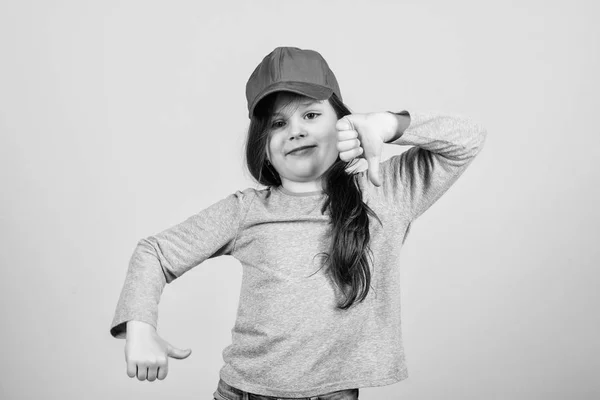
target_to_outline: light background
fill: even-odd
[[[1,309],[0,399],[210,399],[216,386],[224,348],[230,343],[241,280],[241,264],[229,256],[207,261],[165,288],[160,307],[159,334],[175,346],[194,349],[188,360],[170,360],[170,373],[165,381],[141,382],[126,375],[123,340],[113,339],[108,332],[130,256],[138,240],[172,226],[239,189],[256,186],[244,169],[242,147],[247,124],[244,84],[257,63],[277,45],[319,50],[337,75],[345,102],[355,112],[415,110],[465,115],[488,128],[486,147],[455,185],[413,225],[402,255],[402,320],[409,379],[390,386],[361,389],[361,399],[591,399],[600,397],[599,284],[600,131],[598,127],[600,52],[599,6],[594,1],[294,1],[12,1],[0,2],[0,125]],[[407,148],[386,146],[384,159]]]

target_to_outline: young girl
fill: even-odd
[[[243,276],[236,321],[232,331],[232,343],[222,351],[224,362],[214,399],[223,400],[296,398],[337,400],[358,398],[358,388],[393,384],[408,377],[401,335],[399,254],[411,224],[452,186],[482,149],[487,131],[464,118],[413,112],[352,114],[342,101],[341,92],[334,74],[318,52],[282,46],[267,55],[252,73],[246,87],[250,121],[246,150],[247,166],[253,177],[267,188],[236,191],[174,227],[139,241],[132,256],[110,331],[114,337],[126,338],[127,375],[143,380],[165,379],[168,371],[168,358],[185,359],[192,351],[176,349],[156,333],[158,304],[164,286],[205,260],[222,255],[231,255],[243,264]],[[384,143],[415,146],[381,163],[380,158]],[[359,158],[366,158],[369,170],[355,173],[349,171]]]

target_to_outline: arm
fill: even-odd
[[[397,120],[397,128],[395,134],[383,140],[387,143],[401,145],[410,145],[415,146],[399,155],[392,157],[381,164],[384,171],[384,183],[389,190],[385,190],[394,204],[399,204],[411,221],[417,218],[433,204],[453,185],[483,148],[487,133],[485,129],[467,119],[462,117],[429,113],[409,113],[404,111],[396,114]]]
[[[125,338],[128,322],[137,321],[148,324],[156,330],[158,317],[158,306],[164,286],[207,259],[233,252],[244,201],[244,194],[239,191],[205,209],[181,223],[157,234],[140,240],[131,257],[125,280],[110,329],[111,335],[116,338]],[[135,323],[131,325],[141,326]]]

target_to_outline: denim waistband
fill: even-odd
[[[230,385],[220,379],[216,390],[213,395],[214,399],[219,400],[358,400],[359,392],[359,388],[347,389],[309,397],[294,398],[284,397],[278,397],[262,395],[246,392]]]

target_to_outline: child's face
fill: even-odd
[[[320,101],[304,97],[297,103],[293,103],[286,107],[282,107],[286,102],[289,95],[282,92],[277,98],[275,102],[274,112],[269,123],[270,129],[267,153],[269,159],[279,174],[284,184],[286,180],[295,182],[310,182],[318,180],[323,173],[334,163],[340,153],[337,148],[338,134],[335,126],[338,119],[335,111],[327,99]],[[288,153],[294,149],[303,146],[313,146],[306,150]]]

